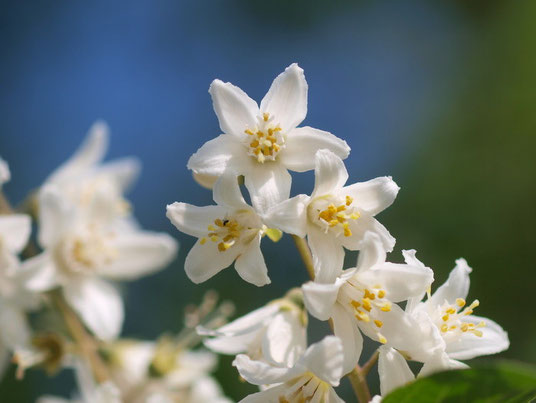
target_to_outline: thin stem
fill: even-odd
[[[354,370],[347,375],[350,381],[355,394],[357,398],[360,403],[368,403],[371,399],[370,391],[369,390],[366,379],[366,374],[364,374],[362,370],[358,365]]]
[[[376,350],[366,363],[361,367],[361,370],[364,375],[367,375],[375,364],[377,363],[379,356],[379,350]]]
[[[295,235],[292,235],[296,245],[304,264],[311,279],[314,280],[315,276],[314,266],[311,252],[308,245],[304,238],[301,238]]]
[[[0,191],[0,214],[11,214],[15,213],[11,205],[6,197],[2,191]]]
[[[66,325],[79,348],[81,354],[89,364],[98,383],[102,383],[109,379],[108,369],[98,353],[98,345],[96,341],[86,330],[75,313],[73,311],[67,303],[59,290],[50,291],[50,295],[52,299],[57,306],[63,317]]]

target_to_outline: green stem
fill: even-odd
[[[303,262],[311,279],[314,280],[315,276],[314,266],[311,252],[308,245],[304,238],[301,238],[295,235],[292,235],[297,248],[299,252]]]

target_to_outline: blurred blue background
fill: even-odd
[[[530,247],[534,245],[536,188],[534,159],[536,120],[534,110],[536,98],[535,5],[529,1],[506,5],[499,2],[396,2],[247,0],[183,1],[164,0],[125,2],[3,2],[0,17],[0,155],[10,163],[13,179],[4,189],[14,202],[20,201],[77,148],[90,125],[98,118],[106,120],[113,131],[109,159],[133,154],[141,159],[144,169],[135,189],[129,194],[139,221],[149,229],[169,232],[181,242],[181,253],[174,265],[161,273],[125,286],[127,317],[123,333],[129,337],[154,338],[165,331],[179,331],[185,304],[198,301],[209,288],[238,303],[238,315],[260,306],[306,280],[305,272],[289,238],[276,245],[262,242],[273,284],[260,289],[244,283],[231,268],[198,287],[190,283],[182,269],[184,258],[194,240],[176,231],[165,217],[165,205],[178,200],[201,205],[211,204],[211,193],[195,184],[185,164],[190,155],[208,140],[220,134],[207,89],[215,77],[236,84],[259,102],[277,74],[294,61],[304,68],[309,85],[309,112],[304,124],[333,132],[346,140],[353,149],[347,165],[352,181],[365,180],[382,175],[392,175],[402,188],[398,201],[380,217],[399,242],[391,260],[401,260],[400,249],[416,248],[423,262],[435,269],[438,282],[443,282],[457,257],[465,256],[474,269],[471,297],[481,299],[480,315],[492,317],[509,331],[513,347],[503,356],[536,360],[536,326],[530,297],[535,277]],[[74,386],[65,376],[51,383],[34,370],[22,384],[6,379],[0,386],[0,396],[19,402],[32,401],[41,393],[69,393]],[[240,383],[229,359],[222,360],[217,374],[229,396],[238,399],[255,388]],[[296,175],[292,193],[310,192],[312,175]],[[322,325],[313,324],[312,341],[321,338]],[[351,401],[347,387],[340,395]]]

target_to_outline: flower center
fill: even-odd
[[[59,258],[65,268],[71,272],[92,272],[104,265],[112,263],[117,257],[118,252],[114,247],[110,246],[109,242],[115,235],[111,233],[102,234],[95,231],[88,231],[87,233],[79,234],[64,240],[60,245],[58,250]]]
[[[278,154],[284,147],[285,140],[281,132],[282,130],[280,126],[273,124],[273,116],[271,116],[267,113],[263,113],[263,116],[257,118],[258,122],[257,126],[252,129],[248,128],[244,131],[248,136],[246,139],[246,143],[248,150],[248,154],[255,158],[259,163],[263,163],[266,161],[275,161]]]
[[[373,323],[375,327],[376,334],[380,342],[384,344],[388,341],[378,330],[383,326],[383,322],[376,318],[378,311],[385,312],[391,312],[392,303],[386,298],[386,292],[381,285],[376,285],[369,289],[358,282],[354,279],[350,279],[342,286],[343,292],[343,305],[345,305],[359,322],[366,324]]]
[[[307,372],[301,376],[293,379],[285,383],[287,387],[284,394],[279,396],[279,403],[302,403],[314,401],[317,402],[329,401],[329,393],[330,385],[316,376],[312,372]]]
[[[223,218],[216,218],[213,223],[207,226],[208,233],[206,237],[200,238],[200,243],[203,245],[209,240],[216,243],[220,252],[224,252],[226,251],[235,245],[241,240],[248,242],[252,240],[261,229],[252,214],[247,211],[239,211],[232,216],[227,216]]]
[[[476,300],[460,312],[457,312],[466,305],[466,301],[462,298],[458,298],[455,305],[445,304],[440,308],[440,320],[436,321],[436,323],[440,329],[443,337],[449,337],[469,332],[478,337],[482,337],[483,333],[478,329],[486,326],[484,320],[477,324],[465,322],[464,317],[473,314],[473,309],[479,306],[479,301]]]
[[[314,222],[323,229],[326,234],[329,230],[338,236],[342,234],[346,237],[352,236],[352,232],[350,228],[350,221],[359,219],[360,215],[353,203],[354,199],[347,195],[343,198],[340,197],[336,198],[331,196],[325,197],[321,197],[313,201],[310,207],[309,214],[309,219]]]

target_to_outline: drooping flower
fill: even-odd
[[[331,284],[312,282],[307,283],[302,286],[305,304],[311,314],[321,320],[333,319],[335,335],[341,338],[345,353],[345,373],[349,372],[357,364],[362,348],[362,337],[360,331],[372,339],[403,350],[414,347],[415,339],[412,335],[416,330],[417,323],[396,304],[409,298],[422,295],[430,286],[433,280],[433,271],[414,259],[414,251],[404,251],[405,264],[386,263],[386,252],[382,242],[376,234],[368,232],[365,236],[356,267],[347,270]],[[422,340],[423,347],[428,346],[432,349],[438,341],[434,339]]]
[[[212,337],[204,341],[205,346],[218,353],[235,355],[240,353],[244,353],[254,360],[264,360],[274,365],[291,367],[304,352],[307,344],[306,339],[307,316],[303,304],[303,298],[299,289],[293,289],[283,298],[275,300],[266,305],[215,330],[207,329],[203,327],[198,328],[198,334]]]
[[[187,255],[185,263],[185,271],[189,278],[196,283],[204,282],[234,262],[234,266],[239,275],[246,281],[259,286],[270,283],[265,262],[260,247],[261,238],[265,235],[277,239],[277,231],[268,229],[255,210],[244,201],[235,174],[227,173],[220,178],[213,188],[213,198],[217,205],[213,206],[199,207],[184,203],[176,202],[167,206],[167,216],[178,229],[187,234],[198,238],[197,242]]]
[[[263,361],[256,361],[243,354],[237,356],[233,363],[237,368],[241,376],[250,383],[257,385],[273,385],[260,392],[248,396],[240,401],[244,403],[269,403],[309,401],[313,402],[338,403],[343,402],[332,387],[338,386],[343,373],[343,346],[339,338],[332,336],[327,336],[321,341],[310,346],[296,363],[290,368],[271,365]]]
[[[188,161],[188,168],[200,175],[219,176],[230,170],[245,177],[245,184],[249,191],[254,206],[261,211],[289,197],[291,184],[291,178],[287,170],[302,172],[314,169],[313,161],[315,152],[320,149],[330,149],[340,157],[345,159],[351,150],[344,141],[327,132],[309,127],[296,128],[305,118],[307,111],[307,85],[303,71],[297,64],[292,64],[276,78],[259,106],[243,91],[230,83],[214,80],[209,89],[221,129],[224,134],[204,144]]]
[[[109,129],[105,122],[97,121],[92,125],[84,141],[75,153],[64,163],[55,170],[45,181],[45,185],[54,184],[62,196],[69,200],[80,209],[89,208],[89,204],[93,201],[96,193],[106,194],[110,203],[114,208],[116,214],[123,215],[129,212],[129,203],[124,199],[123,194],[137,178],[140,170],[140,163],[136,158],[130,157],[123,158],[110,162],[103,163],[102,161],[108,149],[109,137]]]
[[[375,179],[346,186],[348,174],[343,162],[337,155],[328,150],[319,150],[315,155],[315,187],[311,196],[299,195],[272,207],[268,212],[265,219],[269,225],[275,226],[283,231],[307,238],[313,257],[315,272],[315,281],[323,283],[331,283],[341,274],[345,254],[344,249],[359,250],[366,231],[376,233],[387,251],[391,251],[396,242],[384,226],[373,217],[392,204],[398,192],[399,188],[390,177],[380,177]]]
[[[132,280],[157,271],[165,267],[175,255],[177,250],[176,241],[167,234],[143,231],[131,225],[125,225],[123,220],[115,215],[115,206],[110,203],[107,192],[101,191],[94,194],[86,209],[79,209],[77,205],[65,198],[63,193],[54,185],[47,185],[41,188],[39,196],[39,229],[38,240],[44,252],[24,262],[22,268],[27,277],[26,286],[33,291],[44,291],[60,287],[66,300],[80,316],[89,329],[102,339],[113,339],[119,334],[123,320],[123,304],[119,293],[115,287],[103,278],[115,280]]]

